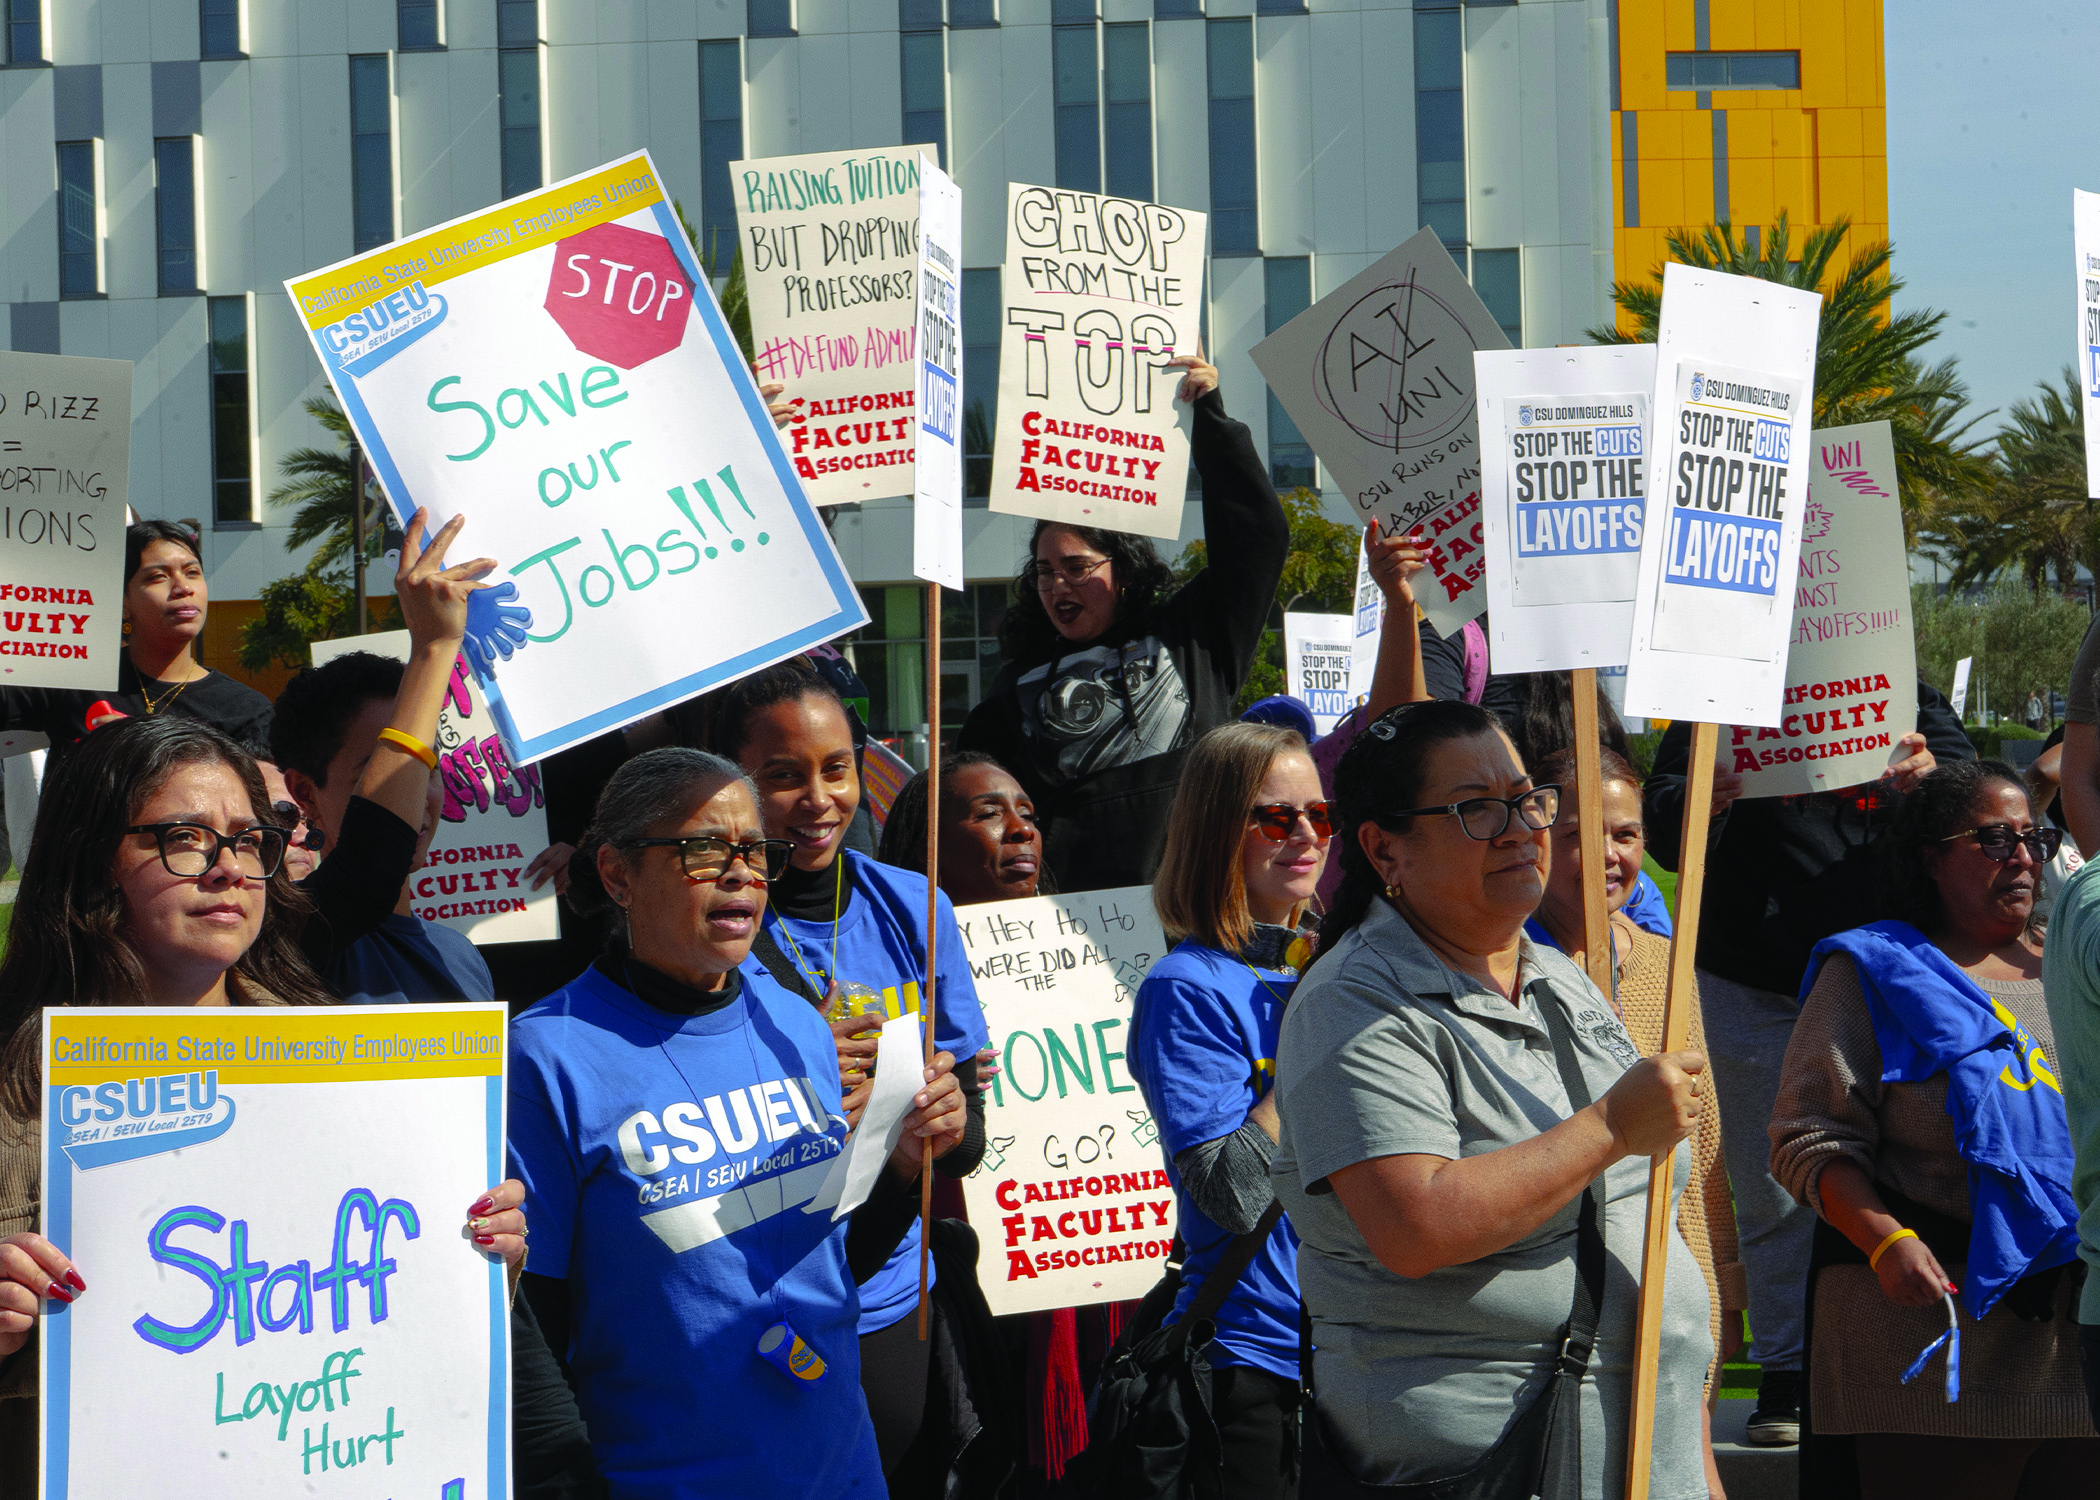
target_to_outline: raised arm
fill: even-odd
[[[1426,565],[1426,552],[1420,532],[1404,537],[1384,537],[1375,518],[1367,526],[1366,539],[1371,577],[1385,598],[1385,610],[1366,713],[1369,720],[1400,704],[1428,701],[1429,696],[1411,578]]]

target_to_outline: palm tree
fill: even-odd
[[[269,505],[296,507],[286,541],[291,550],[319,544],[307,568],[310,573],[347,575],[355,540],[354,500],[357,489],[350,452],[355,441],[350,422],[331,393],[308,398],[302,403],[307,413],[340,443],[336,448],[299,447],[284,456],[278,465],[283,480],[268,496]],[[366,560],[378,557],[382,528],[372,524],[372,497],[366,496]]]
[[[1812,423],[1818,428],[1884,420],[1891,424],[1908,543],[1938,506],[1968,495],[1990,477],[1981,439],[1965,439],[1980,416],[1959,422],[1968,396],[1951,359],[1929,367],[1917,356],[1938,334],[1947,314],[1926,308],[1892,315],[1889,301],[1904,284],[1888,273],[1893,249],[1885,239],[1866,246],[1838,273],[1831,270],[1851,226],[1848,218],[1804,232],[1796,259],[1788,216],[1783,213],[1753,240],[1726,224],[1709,225],[1695,236],[1671,235],[1666,242],[1672,260],[1822,293]],[[1613,325],[1587,331],[1594,343],[1652,343],[1657,339],[1662,307],[1661,267],[1650,282],[1614,282],[1613,302],[1633,325],[1629,331]]]
[[[2079,564],[2100,572],[2100,536],[2088,498],[2081,389],[2077,370],[2067,365],[2061,373],[2062,387],[2041,381],[2035,397],[2014,403],[1995,438],[1991,479],[1962,506],[1948,509],[1927,539],[1930,549],[1950,565],[1950,589],[1985,582],[2006,569],[2016,568],[2032,590],[2039,590],[2052,570],[2060,592],[2072,588]]]

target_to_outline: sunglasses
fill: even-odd
[[[751,879],[763,885],[779,879],[787,871],[794,845],[784,840],[755,840],[736,843],[716,836],[703,835],[680,838],[640,838],[626,841],[621,848],[671,847],[679,850],[683,873],[696,884],[720,880],[734,860],[742,860]]]
[[[2006,823],[1982,826],[1947,836],[1942,842],[1973,836],[1979,849],[1987,858],[1997,861],[2009,860],[2016,846],[2024,845],[2035,864],[2046,864],[2055,857],[2062,845],[2063,831],[2053,827],[2037,827],[2021,832]]]
[[[1284,843],[1294,834],[1301,816],[1310,824],[1316,839],[1323,842],[1331,838],[1333,831],[1332,804],[1324,800],[1307,804],[1304,808],[1284,803],[1260,805],[1251,810],[1250,817],[1263,836],[1272,843]]]

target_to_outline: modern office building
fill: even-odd
[[[266,504],[286,453],[328,440],[302,406],[327,388],[281,287],[284,279],[646,146],[706,244],[735,242],[727,163],[741,157],[933,141],[964,190],[967,399],[988,408],[996,390],[1002,215],[1009,180],[1060,185],[1185,205],[1211,215],[1207,332],[1230,408],[1252,426],[1282,485],[1317,483],[1317,465],[1246,357],[1251,344],[1426,224],[1436,228],[1514,341],[1569,343],[1608,314],[1617,195],[1606,0],[627,0],[1,0],[7,49],[0,75],[0,269],[9,347],[136,361],[131,500],[140,512],[200,521],[215,598],[207,661],[234,670],[235,635],[263,585],[301,565],[284,544],[286,513]],[[841,512],[834,532],[875,621],[855,645],[881,733],[906,733],[922,718],[923,593],[909,583],[909,518],[901,500]],[[967,513],[969,595],[947,605],[945,718],[957,722],[998,666],[994,626],[1027,528],[981,508]]]

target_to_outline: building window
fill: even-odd
[[[1258,0],[1257,13],[1263,15],[1305,14],[1307,10],[1306,0]]]
[[[1251,19],[1212,20],[1207,25],[1211,199],[1210,226],[1213,255],[1258,254],[1257,178],[1253,40]]]
[[[1099,101],[1099,69],[1096,27],[1091,23],[1053,27],[1053,60],[1055,99],[1056,186],[1097,193],[1101,186],[1101,135]]]
[[[847,646],[855,669],[869,688],[869,731],[919,768],[926,763],[925,720],[925,587],[909,584],[865,587],[860,591],[871,621]],[[997,641],[998,626],[1007,606],[1009,582],[970,582],[961,593],[942,591],[942,744],[951,746],[968,714],[1005,665]]]
[[[1203,14],[1202,0],[1154,0],[1154,15],[1156,19],[1201,18]]]
[[[1465,146],[1461,12],[1456,8],[1417,12],[1414,17],[1418,192],[1418,224],[1435,229],[1447,248],[1464,246],[1467,236]]]
[[[1312,450],[1272,390],[1267,393],[1269,445],[1272,481],[1280,492],[1299,487],[1317,489],[1318,481]],[[1311,261],[1309,257],[1271,258],[1264,262],[1265,333],[1272,334],[1311,306]]]
[[[497,0],[499,47],[520,47],[535,46],[540,42],[538,0]]]
[[[1521,252],[1517,249],[1484,250],[1475,248],[1471,254],[1472,286],[1514,348],[1524,348],[1522,322]]]
[[[1666,54],[1666,88],[1673,90],[1791,90],[1800,88],[1800,53],[1791,51],[1726,52],[1705,51]]]
[[[744,155],[740,43],[734,40],[700,42],[702,181],[701,221],[703,240],[701,247],[714,271],[725,275],[737,245],[734,191],[729,166]],[[725,247],[731,255],[720,254]]]
[[[214,518],[217,523],[252,523],[254,518],[249,381],[248,326],[246,298],[236,296],[209,298],[214,496]]]
[[[1053,0],[1052,13],[1053,23],[1059,25],[1091,24],[1099,19],[1098,0]]]
[[[197,292],[200,284],[196,203],[196,137],[183,136],[155,141],[157,254],[159,291],[163,295]]]
[[[939,31],[944,25],[943,0],[899,0],[899,29],[903,31]]]
[[[792,36],[797,34],[793,0],[747,0],[747,35],[754,37]]]
[[[1149,202],[1154,193],[1150,47],[1147,23],[1110,24],[1103,29],[1103,68],[1105,89],[1106,189],[1111,195]]]
[[[999,24],[996,7],[996,0],[948,0],[948,25],[957,28],[979,28],[994,27]]]
[[[232,57],[243,54],[239,0],[200,0],[200,52],[205,57]]]
[[[12,65],[28,65],[43,61],[40,0],[0,0],[5,8],[7,24],[6,28],[7,62]]]
[[[999,268],[967,269],[962,272],[960,291],[964,353],[964,438],[966,499],[983,503],[990,489],[994,419],[996,411],[1003,311]]]
[[[101,294],[101,257],[97,143],[93,141],[58,142],[60,273],[61,297],[91,297]]]
[[[539,48],[537,46],[499,51],[499,84],[502,131],[501,165],[503,197],[508,198],[539,188],[543,181],[541,153]]]
[[[391,154],[391,118],[389,62],[385,54],[350,57],[354,244],[358,253],[382,245],[394,238],[394,190]]]
[[[397,0],[397,36],[399,50],[433,50],[440,47],[440,7],[436,0]]]
[[[938,30],[906,32],[900,37],[904,145],[934,143],[940,167],[946,170],[945,90],[946,83],[944,33]]]

